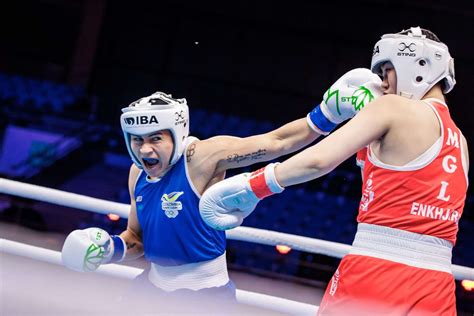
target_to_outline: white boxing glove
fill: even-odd
[[[215,184],[205,191],[200,200],[199,207],[202,219],[211,227],[217,230],[226,230],[234,228],[241,225],[244,219],[253,211],[260,200],[270,195],[281,192],[285,189],[279,185],[275,177],[274,169],[277,164],[270,164],[265,167],[258,170],[252,173],[244,173],[229,178]]]
[[[346,120],[351,118],[367,104],[376,98],[382,95],[381,80],[378,75],[371,72],[371,70],[364,68],[356,68],[346,73],[335,82],[324,94],[321,104],[315,107],[307,116],[307,123],[318,133],[325,135],[329,134],[337,125]]]
[[[106,231],[99,228],[89,228],[82,230],[75,230],[68,235],[64,243],[62,250],[62,264],[73,270],[81,272],[90,272],[94,271],[102,264],[121,261],[124,257],[126,248],[124,240],[119,236],[110,236]]]

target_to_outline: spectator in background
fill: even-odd
[[[465,202],[468,183],[467,176],[469,165],[467,141],[451,118],[445,96],[455,86],[454,63],[447,47],[430,31],[416,27],[396,34],[385,34],[374,46],[371,69],[382,77],[383,96],[370,103],[352,120],[325,139],[280,164],[271,164],[250,176],[243,174],[232,177],[214,185],[205,192],[200,202],[201,214],[208,224],[217,229],[227,229],[240,225],[242,216],[246,216],[254,209],[259,200],[274,193],[282,192],[284,187],[301,183],[323,176],[357,152],[358,163],[363,169],[363,186],[358,218],[358,229],[351,252],[343,258],[328,287],[319,308],[320,315],[380,315],[389,313],[393,315],[456,315],[454,279],[451,270],[451,256]]]

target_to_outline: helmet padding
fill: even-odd
[[[121,121],[121,125],[127,148],[132,160],[139,168],[143,168],[140,161],[133,152],[131,146],[131,135],[144,136],[162,130],[170,130],[174,144],[174,148],[170,160],[170,165],[176,163],[183,153],[185,141],[189,134],[189,110],[185,99],[174,99],[169,95],[162,92],[156,92],[149,96],[140,99],[132,103],[127,107],[122,109]]]
[[[396,34],[385,34],[375,45],[371,65],[371,71],[382,76],[381,68],[384,63],[389,62],[393,65],[397,76],[397,94],[409,98],[416,99],[420,99],[437,83],[443,81],[443,91],[445,94],[450,92],[456,83],[454,73],[454,60],[450,55],[448,48],[445,44],[427,38],[419,27],[413,27],[406,31]]]

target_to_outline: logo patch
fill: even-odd
[[[84,257],[83,266],[84,271],[92,272],[94,271],[99,267],[103,260],[105,255],[105,251],[104,247],[91,243],[86,251],[86,253]],[[99,236],[96,236],[96,240],[97,238]]]
[[[186,126],[186,121],[185,117],[184,112],[182,109],[180,112],[175,112],[175,126],[179,125],[183,125]]]
[[[339,278],[340,277],[339,270],[337,269],[331,280],[331,285],[329,294],[333,297],[337,289]]]
[[[155,115],[151,115],[147,116],[146,115],[142,115],[142,116],[129,117],[125,117],[124,120],[125,125],[131,126],[138,125],[150,125],[154,124],[157,125],[160,123]]]
[[[181,110],[180,112],[175,112],[175,121],[183,120],[185,119],[184,115],[184,111]]]
[[[364,190],[361,199],[360,210],[365,212],[368,211],[369,204],[372,202],[375,196],[375,193],[373,189],[373,181],[372,176],[373,178],[373,173],[370,173],[370,174],[366,182]]]
[[[367,88],[363,86],[360,86],[354,93],[351,98],[351,102],[354,107],[355,111],[360,111],[365,105],[366,104],[370,102],[374,99],[374,96],[371,91]]]
[[[341,96],[339,89],[333,90],[331,92],[331,88],[328,89],[325,94],[324,101],[327,104],[331,98],[335,99],[337,114],[342,115],[340,106],[340,102],[350,102],[356,111],[360,111],[366,104],[370,102],[375,98],[373,94],[369,89],[364,86],[361,86],[355,90],[351,96]]]
[[[414,52],[416,49],[416,44],[414,43],[409,43],[409,44],[402,42],[400,42],[399,45],[399,51],[404,51],[408,49],[410,52]]]
[[[170,218],[174,218],[179,215],[179,211],[182,210],[182,203],[176,200],[185,193],[182,191],[179,192],[174,192],[167,194],[165,192],[161,198],[162,204],[162,209],[167,217]]]
[[[398,51],[397,56],[411,57],[415,57],[416,55],[415,50],[416,52],[416,48],[417,48],[415,43],[410,43],[400,42],[398,46],[399,53]]]
[[[375,55],[380,53],[380,50],[378,45],[374,47],[373,52],[373,56],[375,56]]]

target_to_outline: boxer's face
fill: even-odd
[[[150,178],[162,177],[169,167],[170,158],[173,152],[173,139],[169,130],[162,130],[143,136],[131,135],[131,147],[133,152],[142,164],[144,170]]]
[[[383,91],[383,94],[396,94],[397,88],[397,79],[395,70],[393,66],[390,62],[387,62],[382,65],[381,69],[382,71],[383,81],[381,86]]]

